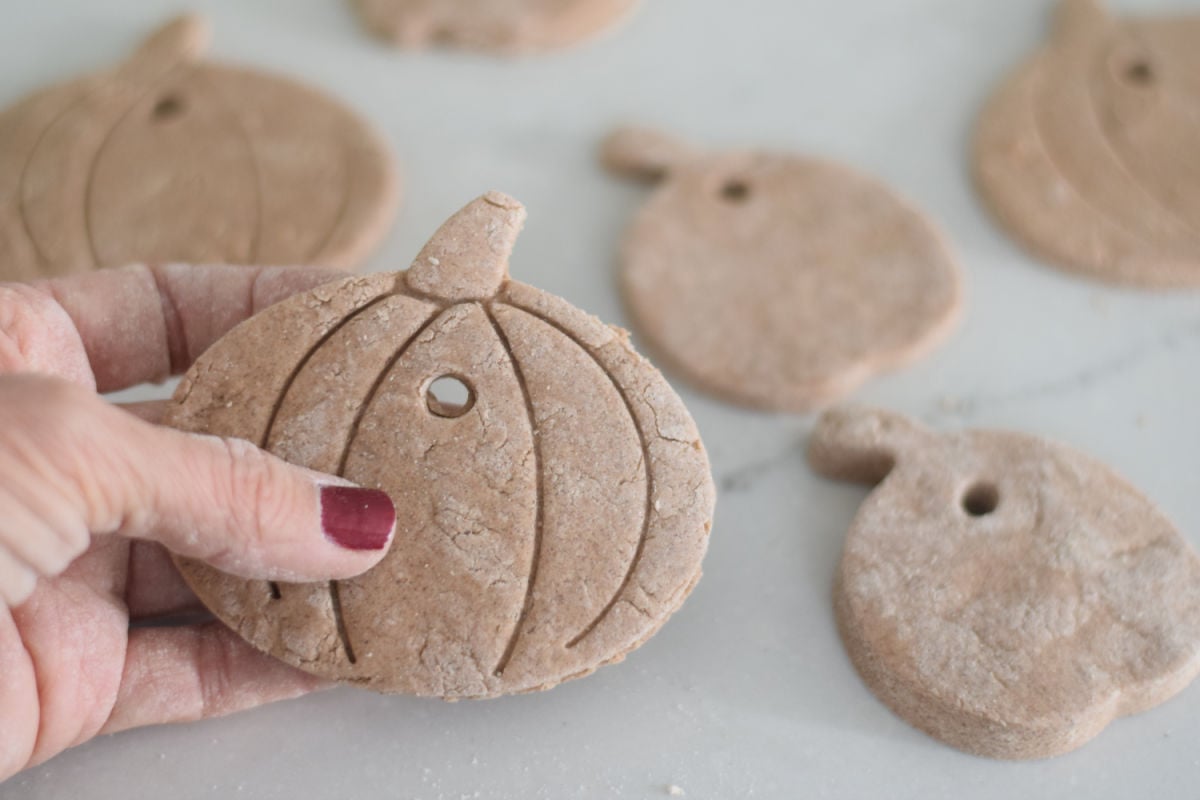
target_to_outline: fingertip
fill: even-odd
[[[122,532],[129,537],[156,540],[177,554],[203,561],[222,571],[241,578],[299,582],[342,579],[362,574],[382,559],[395,534],[396,512],[392,501],[385,492],[356,486],[340,478],[290,464],[246,441],[154,429],[156,460],[142,462],[134,504],[151,509],[152,513],[128,517]]]
[[[37,575],[30,567],[17,558],[0,544],[0,599],[10,607],[14,608],[24,603],[32,594],[36,587]]]
[[[96,387],[95,379],[79,332],[67,309],[62,305],[54,282],[41,282],[34,285],[0,284],[0,372],[32,372],[56,376],[93,391]]]
[[[395,533],[396,513],[393,502],[387,493],[380,490],[343,485],[325,485],[320,488],[321,522],[323,532],[328,539],[343,549],[358,552],[381,552],[386,550]]]
[[[289,477],[278,476],[265,484],[278,487],[259,498],[252,556],[232,568],[213,561],[215,566],[245,577],[290,582],[337,580],[352,578],[366,572],[382,560],[395,537],[397,516],[393,500],[386,492],[359,486],[339,477],[296,466],[265,453],[269,463],[282,468]],[[283,482],[297,479],[295,485],[306,500],[283,489]],[[296,504],[287,509],[280,508],[280,503],[290,495]]]

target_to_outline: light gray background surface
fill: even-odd
[[[404,209],[371,269],[402,269],[442,219],[486,188],[502,188],[528,204],[530,219],[513,261],[513,273],[615,323],[625,321],[612,281],[618,242],[645,191],[607,177],[595,163],[595,143],[616,122],[656,124],[706,145],[761,145],[827,154],[879,175],[925,208],[948,232],[966,270],[969,307],[958,333],[936,354],[907,371],[872,382],[856,398],[905,411],[938,426],[1006,426],[1055,437],[1107,461],[1139,485],[1200,545],[1200,294],[1122,291],[1062,275],[1028,258],[985,217],[969,185],[965,154],[974,115],[996,81],[1044,37],[1050,0],[862,0],[647,0],[638,14],[613,33],[570,52],[512,63],[458,53],[394,53],[365,36],[340,0],[216,0],[193,4],[215,23],[213,55],[292,74],[337,93],[377,124],[394,146],[406,172]],[[819,480],[805,466],[801,449],[812,418],[748,414],[684,389],[713,459],[721,493],[705,578],[683,610],[653,640],[622,664],[541,695],[455,704],[340,690],[204,724],[136,731],[93,742],[0,785],[0,797],[9,798],[494,798],[655,798],[677,784],[689,798],[842,797],[950,798],[1195,796],[1200,786],[1200,685],[1155,710],[1117,723],[1081,751],[1044,763],[1000,763],[965,756],[914,731],[887,711],[859,682],[837,639],[830,608],[831,584],[843,534],[865,491]],[[7,105],[35,87],[111,63],[179,5],[167,0],[9,2],[0,21],[0,104]],[[1187,0],[1161,0],[1157,8],[1187,7]],[[1148,3],[1112,0],[1127,11]]]

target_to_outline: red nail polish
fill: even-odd
[[[322,528],[328,538],[343,548],[359,551],[383,549],[387,545],[396,517],[395,508],[389,496],[384,491],[340,486],[324,486],[321,490]]]

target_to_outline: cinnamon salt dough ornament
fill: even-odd
[[[386,147],[361,119],[330,97],[281,77],[202,61],[209,37],[205,22],[187,15],[171,22],[145,40],[132,56],[114,68],[36,93],[0,114],[0,280],[21,280],[61,275],[136,262],[314,264],[350,268],[362,260],[383,234],[396,207],[396,171]]]
[[[507,278],[507,263],[525,215],[520,203],[494,192],[469,204],[438,231],[407,272],[350,278],[280,303],[236,328],[199,359],[178,388],[166,420],[178,428],[247,439],[290,461],[389,492],[399,513],[395,541],[384,561],[361,577],[329,584],[285,585],[229,577],[199,563],[181,561],[183,574],[202,600],[223,620],[260,649],[312,673],[382,691],[456,698],[482,697],[544,689],[618,660],[643,642],[678,608],[699,578],[715,498],[709,466],[694,423],[663,377],[631,348],[625,335],[555,297]],[[458,399],[438,390],[456,381],[463,393]]]
[[[999,221],[1028,247],[1062,267],[1094,278],[1147,287],[1200,286],[1200,117],[1200,16],[1120,20],[1110,16],[1097,0],[1062,0],[1051,40],[999,88],[980,118],[974,149],[975,178],[981,194]]]
[[[761,152],[703,153],[655,132],[631,129],[614,132],[602,146],[602,159],[611,171],[661,184],[633,223],[621,252],[620,286],[629,313],[655,353],[697,385],[727,399],[754,407],[784,411],[805,411],[845,395],[874,374],[906,364],[932,348],[951,331],[961,305],[960,277],[954,261],[934,226],[882,184],[841,165],[804,157]]]
[[[587,38],[628,14],[638,0],[351,0],[354,7],[367,25],[380,36],[404,47],[417,47],[432,43],[505,54],[520,54],[561,48]]]
[[[1092,739],[1114,718],[1155,707],[1185,687],[1200,669],[1200,559],[1171,524],[1138,491],[1104,465],[1059,444],[1013,432],[977,431],[940,435],[888,412],[846,408],[829,411],[820,418],[811,442],[810,463],[826,476],[878,485],[862,505],[848,533],[835,587],[835,610],[842,639],[855,666],[872,691],[906,721],[946,743],[972,753],[999,758],[1039,758],[1064,753]]]

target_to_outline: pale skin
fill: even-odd
[[[387,550],[346,550],[322,532],[319,486],[344,482],[291,466],[244,442],[185,434],[155,425],[163,407],[158,403],[118,408],[98,395],[179,373],[226,330],[267,305],[336,277],[338,273],[309,269],[225,267],[139,266],[30,285],[0,284],[0,774],[0,780],[95,736],[145,725],[210,718],[313,691],[326,684],[256,651],[217,621],[179,627],[130,627],[132,622],[198,609],[198,603],[173,566],[167,551],[201,559],[243,577],[284,580],[324,580],[351,577],[373,566]]]

